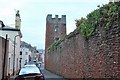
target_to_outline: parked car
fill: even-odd
[[[15,80],[44,80],[44,76],[37,66],[34,64],[28,64],[30,65],[25,65],[19,72],[17,78],[16,76]]]
[[[37,66],[34,64],[27,64],[26,66],[25,64],[23,68],[28,68],[26,67],[31,68],[32,67],[33,68]]]

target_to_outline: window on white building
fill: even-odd
[[[28,55],[28,52],[26,52],[26,55]]]

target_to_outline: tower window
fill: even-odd
[[[56,27],[54,31],[56,32],[57,31]]]
[[[55,26],[54,31],[57,32],[58,30],[58,26]]]

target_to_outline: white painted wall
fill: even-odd
[[[29,55],[31,55],[31,51],[28,49],[30,48],[22,47],[19,49],[22,51],[22,55],[21,66],[22,68],[25,64],[27,60],[27,64],[29,60]]]
[[[45,60],[44,61],[45,58],[44,57],[45,53],[42,54],[42,58],[43,64]]]
[[[44,64],[44,58],[45,52],[44,50],[41,56],[42,57],[42,61]]]
[[[6,37],[6,33],[8,35],[9,45],[9,49],[8,53],[9,51],[8,56],[9,56],[8,59],[8,70],[7,71],[9,72],[6,72],[12,74],[13,72],[13,61],[14,47],[14,39],[16,35],[19,35],[19,31],[11,31],[5,30],[7,31],[3,30],[0,30],[0,37],[1,35],[4,39]],[[21,40],[20,36],[17,36],[16,38],[15,51],[15,56],[16,54],[15,59],[15,71],[17,71],[19,69],[19,61],[20,47],[20,40]],[[18,63],[18,66],[16,66],[17,65]],[[18,62],[17,60],[18,58]],[[9,62],[10,62],[10,63],[9,64]]]
[[[13,59],[14,47],[13,49],[14,45],[13,40],[12,42],[9,38],[9,50],[8,55],[9,53],[8,62],[8,73],[12,74],[13,72]],[[9,62],[9,60],[10,60],[10,61]]]
[[[20,43],[21,39],[19,35],[17,38],[16,36],[16,41],[15,52],[16,56],[15,54],[15,70],[18,71],[20,67],[19,68],[19,63],[20,57],[19,59],[20,55],[19,57],[20,53]]]

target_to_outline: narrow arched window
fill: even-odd
[[[54,29],[55,32],[58,32],[58,26],[55,26]]]

